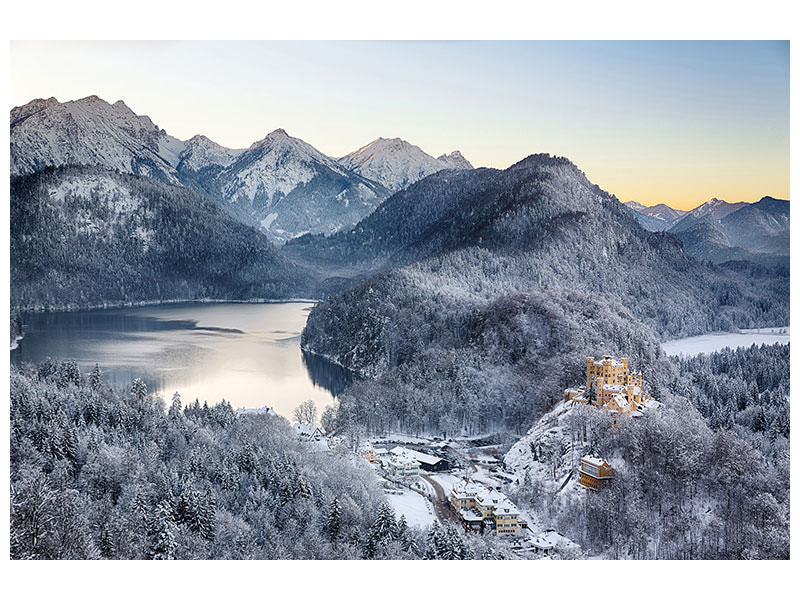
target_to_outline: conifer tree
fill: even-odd
[[[341,527],[341,509],[339,503],[338,498],[334,497],[325,525],[325,531],[327,534],[330,541],[335,542],[339,535]]]
[[[163,500],[157,506],[151,521],[148,533],[150,540],[150,544],[148,555],[152,560],[174,560],[177,544],[175,536],[176,532],[176,527],[169,502]]]
[[[102,382],[102,376],[100,368],[98,363],[96,363],[90,375],[90,383],[91,387],[95,389],[99,388]]]

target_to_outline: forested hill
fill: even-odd
[[[308,297],[313,286],[308,275],[280,254],[263,234],[234,220],[213,201],[184,187],[168,185],[148,178],[92,167],[63,167],[11,179],[11,304],[20,308],[85,306],[107,303],[208,297],[232,299]]]
[[[326,238],[304,238],[286,248],[309,260],[328,261],[329,269],[384,270],[318,304],[311,313],[302,339],[303,347],[369,376],[340,397],[339,425],[376,432],[399,431],[453,435],[501,430],[523,431],[543,412],[549,410],[565,386],[579,382],[586,355],[625,354],[642,370],[657,397],[673,374],[657,340],[741,327],[785,324],[789,319],[788,279],[748,263],[713,268],[687,256],[680,241],[671,234],[646,232],[624,206],[592,183],[568,160],[536,154],[504,171],[482,169],[459,173],[446,172],[432,175],[391,198],[350,232]]]
[[[561,286],[616,295],[636,316],[665,338],[736,327],[788,323],[788,279],[748,265],[706,266],[686,255],[680,241],[672,235],[645,231],[619,201],[588,181],[584,174],[567,159],[534,154],[504,171],[489,169],[434,174],[392,197],[350,231],[328,237],[304,236],[285,245],[288,255],[327,266],[330,273],[354,271],[368,274],[413,263],[426,280],[435,280],[455,295],[485,301],[502,294],[521,292],[537,286]]]

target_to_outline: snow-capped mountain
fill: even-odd
[[[785,258],[789,253],[789,202],[766,197],[755,203],[738,202],[734,204],[714,199],[692,210],[668,231],[681,239],[688,253],[697,258],[714,262],[740,261],[745,260],[770,266],[787,264]]]
[[[339,159],[339,163],[361,175],[378,182],[393,192],[398,191],[429,175],[445,169],[471,169],[472,165],[457,151],[436,158],[426,153],[417,146],[399,138],[379,138]]]
[[[245,150],[214,179],[213,187],[240,217],[260,226],[274,241],[280,242],[305,233],[331,233],[343,227],[352,225],[371,212],[389,193],[382,185],[356,174],[302,140],[288,135],[283,129],[277,129]]]
[[[198,174],[208,169],[221,169],[227,167],[235,161],[237,157],[243,153],[245,149],[229,149],[211,140],[203,135],[196,135],[184,143],[184,147],[179,156],[179,161],[177,165],[177,170],[182,173]]]
[[[82,99],[61,103],[54,98],[34,100],[23,106],[12,108],[10,118],[10,154],[12,175],[30,174],[48,167],[70,165],[98,166],[127,173],[144,175],[170,183],[179,183],[180,179],[175,168],[185,144],[153,124],[149,117],[137,115],[121,101],[110,104],[94,95]]]
[[[711,200],[702,204],[687,213],[696,218],[703,218],[710,217],[717,220],[721,220],[728,215],[746,206],[746,202],[729,203],[723,200],[716,198],[712,198]]]
[[[474,169],[473,165],[462,155],[460,151],[455,150],[448,154],[443,154],[437,158],[438,161],[446,166],[446,168],[457,169]]]
[[[634,215],[643,227],[651,231],[664,231],[670,228],[688,212],[673,208],[663,203],[649,207],[634,201],[628,201],[623,204],[633,211]]]

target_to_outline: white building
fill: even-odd
[[[416,460],[406,455],[400,454],[392,454],[385,464],[388,476],[396,480],[408,483],[415,481],[419,475],[419,471],[420,463]]]

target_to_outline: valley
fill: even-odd
[[[278,128],[246,148],[229,149],[200,134],[182,142],[118,101],[112,105],[92,95],[77,101],[36,100],[11,110],[11,263],[12,461],[23,490],[78,494],[90,507],[87,517],[64,521],[84,536],[69,557],[126,556],[346,558],[783,558],[788,552],[789,202],[767,197],[751,204],[713,200],[689,211],[619,202],[566,157],[532,153],[504,169],[475,167],[457,150],[435,158],[404,139],[382,137],[338,159]],[[590,380],[586,369],[588,356],[626,365],[639,374],[624,381]],[[406,473],[435,464],[448,466],[406,479]],[[173,543],[166,551],[156,543],[174,529]],[[58,558],[57,543],[35,556]],[[23,540],[16,545],[20,554],[36,551]]]

